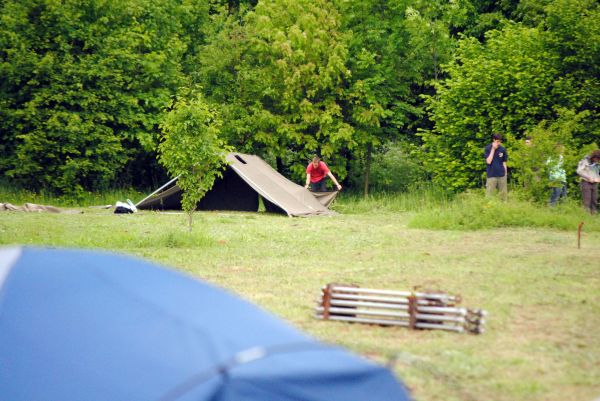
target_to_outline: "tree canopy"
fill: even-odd
[[[174,177],[178,177],[177,184],[183,191],[182,204],[183,210],[187,212],[189,217],[189,230],[192,230],[192,216],[197,204],[207,191],[211,189],[216,178],[221,176],[221,171],[226,164],[226,155],[230,149],[220,138],[220,132],[221,122],[218,115],[207,103],[201,94],[191,91],[181,98],[174,102],[172,109],[168,112],[161,126],[163,137],[159,147],[160,161]]]
[[[573,140],[572,145],[577,147],[600,139],[597,108],[600,85],[598,72],[600,8],[596,2],[569,0],[558,0],[545,7],[546,18],[536,27],[529,27],[522,23],[507,22],[502,28],[488,31],[484,43],[471,36],[461,39],[452,61],[445,66],[447,78],[436,83],[436,94],[427,96],[427,102],[435,127],[423,133],[425,149],[423,159],[437,181],[450,188],[458,190],[478,185],[482,177],[481,160],[482,146],[495,131],[513,139],[523,139],[542,122],[551,122],[568,117],[576,118],[580,128],[572,132]],[[581,43],[583,36],[589,41],[585,44]]]
[[[157,161],[160,142],[172,125],[173,113],[197,107],[200,114],[210,111],[220,123],[216,138],[221,145],[263,156],[286,175],[298,181],[311,154],[319,153],[346,184],[383,189],[407,188],[406,179],[422,180],[428,177],[448,189],[458,191],[481,184],[484,170],[482,151],[492,132],[504,133],[515,152],[514,179],[523,180],[527,169],[519,160],[520,139],[529,135],[554,138],[556,133],[570,131],[566,144],[575,156],[599,141],[598,105],[600,101],[600,8],[595,0],[494,1],[484,0],[402,0],[391,2],[380,0],[117,0],[1,0],[0,9],[0,172],[15,184],[31,189],[73,194],[119,185],[146,186],[169,171]],[[388,184],[393,170],[385,160],[400,160],[416,172],[402,175],[403,183]],[[195,139],[207,140],[199,127]]]

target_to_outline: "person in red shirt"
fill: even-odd
[[[326,184],[326,178],[329,177],[333,181],[339,191],[343,188],[341,186],[338,182],[327,166],[318,156],[314,156],[312,160],[309,164],[306,169],[306,175],[307,173],[305,188],[309,188],[310,185],[310,191],[317,192],[323,192],[327,191]]]

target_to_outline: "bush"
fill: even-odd
[[[405,192],[426,180],[426,173],[422,165],[415,159],[411,155],[409,151],[409,145],[398,143],[389,143],[379,152],[374,154],[371,166],[369,181],[370,191],[391,193],[398,192]],[[351,177],[351,182],[353,187],[360,188],[364,188],[364,170],[365,166],[362,163],[361,166],[355,165],[353,170],[360,171]]]
[[[585,129],[581,122],[589,115],[588,111],[576,114],[564,111],[562,117],[551,123],[543,121],[531,130],[527,132],[527,136],[531,137],[531,145],[527,145],[522,141],[511,138],[511,146],[509,164],[511,168],[511,176],[517,183],[520,188],[519,194],[523,199],[547,204],[551,187],[558,185],[549,180],[551,166],[562,156],[563,160],[563,167],[566,173],[567,183],[571,193],[577,193],[579,180],[576,171],[578,161],[597,146],[593,144],[584,145],[574,140],[574,136],[580,136],[580,132]]]

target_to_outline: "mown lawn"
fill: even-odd
[[[581,250],[577,248],[576,226],[571,230],[544,228],[504,228],[456,231],[408,228],[414,212],[371,211],[320,218],[290,218],[260,213],[210,212],[195,213],[194,233],[188,235],[186,216],[182,214],[143,212],[132,215],[115,215],[109,210],[81,208],[58,214],[36,214],[0,212],[0,244],[14,244],[98,248],[137,255],[178,269],[226,288],[258,304],[324,341],[343,345],[383,363],[397,355],[396,372],[411,390],[416,400],[541,400],[592,400],[600,394],[600,231],[583,231]],[[462,295],[464,306],[482,308],[489,312],[487,331],[480,336],[433,331],[410,331],[406,329],[320,321],[313,318],[312,311],[322,286],[329,282],[357,284],[364,287],[409,290],[416,286]]]

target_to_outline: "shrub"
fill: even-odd
[[[423,182],[426,178],[426,173],[423,167],[411,154],[409,150],[410,145],[392,142],[383,147],[382,151],[374,154],[371,166],[369,180],[370,191],[374,191],[391,193],[396,192],[405,192],[419,183]],[[355,164],[353,170],[359,171],[351,177],[352,186],[359,188],[364,188],[364,170],[365,166],[361,163],[360,165]]]
[[[511,145],[509,166],[511,167],[511,176],[521,188],[520,195],[526,200],[542,203],[547,203],[551,187],[557,184],[550,181],[549,175],[552,162],[558,160],[559,157],[563,156],[563,167],[566,172],[568,184],[572,193],[576,193],[579,180],[576,171],[578,160],[590,151],[596,145],[582,145],[576,142],[573,138],[586,128],[580,122],[589,115],[588,111],[577,114],[570,112],[564,112],[563,116],[550,124],[544,120],[531,130],[527,132],[527,136],[531,137],[531,144],[527,145],[522,141],[511,138]]]

